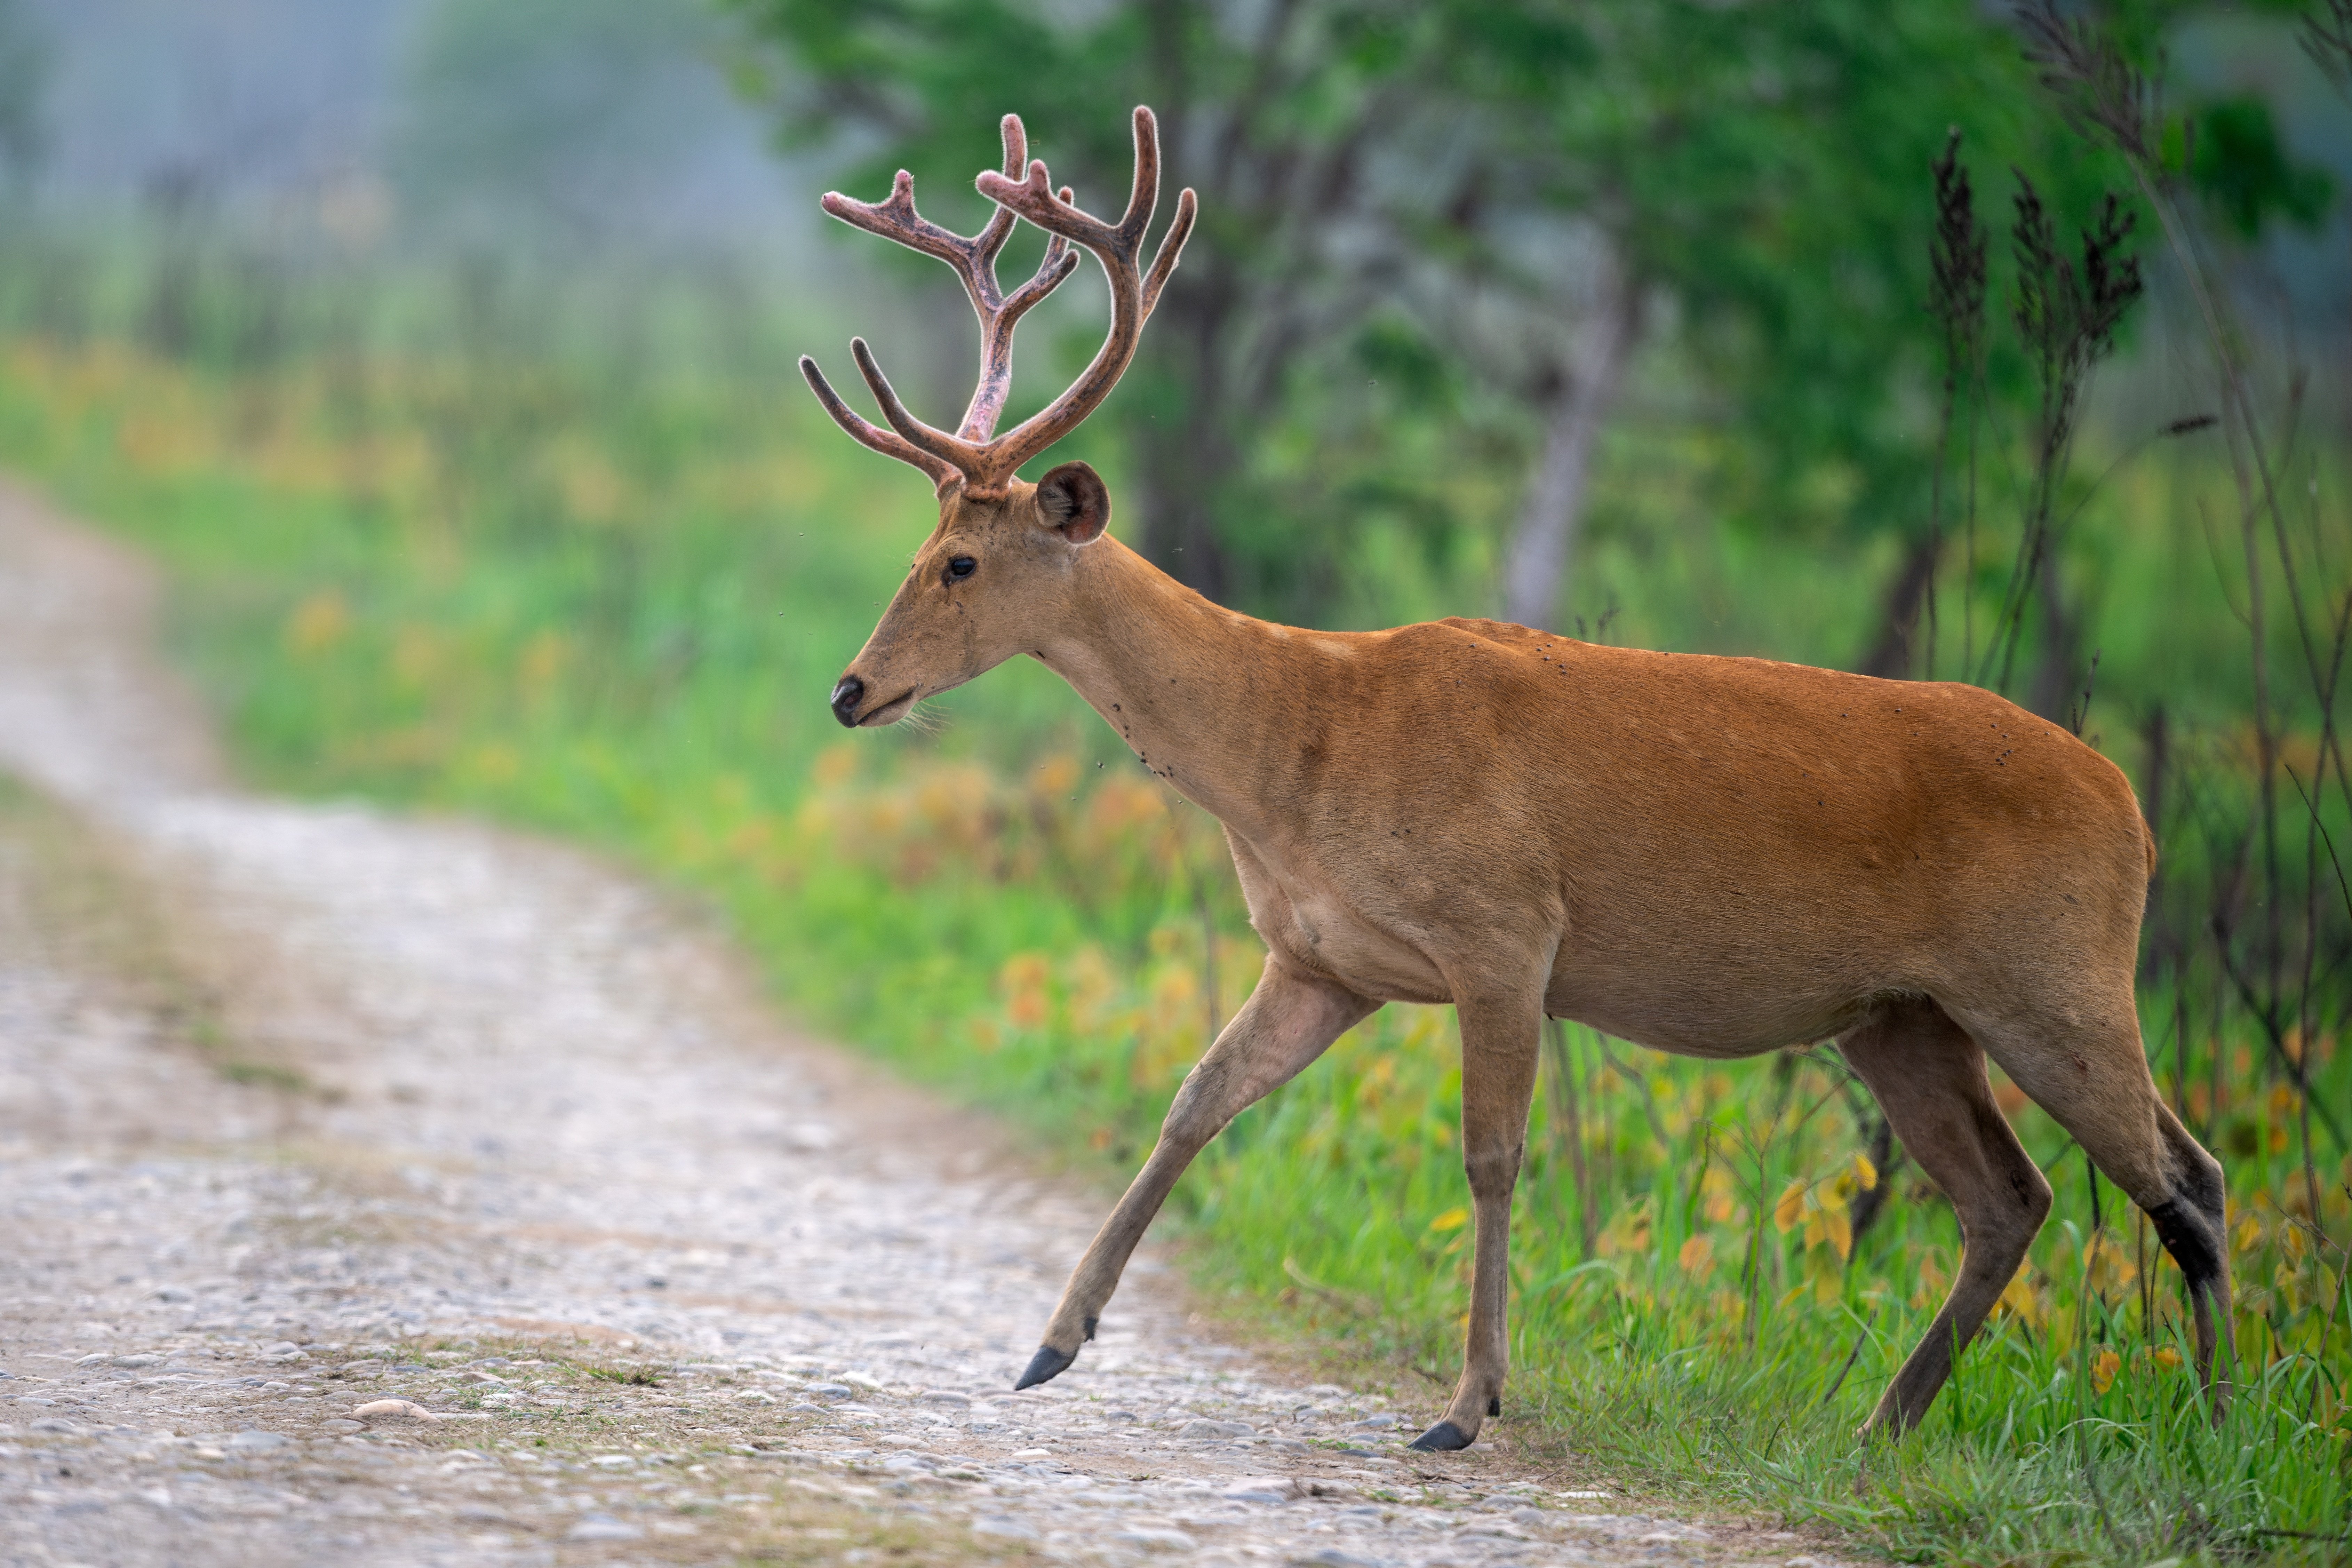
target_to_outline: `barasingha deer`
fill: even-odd
[[[1476,1231],[1464,1370],[1444,1415],[1413,1447],[1461,1448],[1497,1413],[1506,1373],[1508,1220],[1547,1015],[1669,1052],[1727,1059],[1831,1038],[1959,1215],[1965,1255],[1946,1302],[1875,1407],[1868,1430],[1916,1424],[2022,1261],[2053,1194],[1992,1099],[1989,1055],[2148,1214],[2190,1289],[2200,1373],[2213,1394],[2217,1337],[2229,1334],[2222,1172],[2158,1098],[2142,1053],[2132,983],[2152,841],[2124,774],[2069,732],[1977,688],[1885,680],[1751,658],[1682,656],[1591,645],[1514,625],[1464,618],[1352,635],[1274,626],[1207,602],[1108,536],[1111,499],[1088,465],[1065,462],[1032,485],[1014,471],[1079,424],[1111,392],[1176,262],[1196,212],[1188,189],[1148,271],[1139,266],[1160,183],[1155,121],[1137,110],[1132,195],[1116,224],[1079,211],[1027,153],[1018,119],[1003,120],[1005,165],[976,182],[998,209],[980,236],[964,239],[919,216],[907,173],[880,205],[825,195],[827,213],[954,266],[983,326],[980,385],[954,435],[913,418],[858,339],[852,350],[889,428],[852,413],[805,357],[801,368],[831,416],[863,444],[920,468],[935,481],[940,521],[830,703],[844,726],[878,726],[1023,653],[1064,677],[1161,780],[1222,821],[1266,963],[1252,994],[1182,1083],[1150,1155],[1077,1266],[1017,1387],[1058,1375],[1092,1335],[1134,1247],[1190,1161],[1240,1111],[1286,1081],[1388,1000],[1454,1005],[1463,1045],[1463,1147]],[[999,436],[1017,320],[1071,273],[1082,247],[1100,261],[1114,305],[1107,341],[1077,381],[1038,415]],[[1039,272],[1007,297],[993,265],[1017,216],[1052,237]]]

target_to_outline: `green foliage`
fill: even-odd
[[[2281,147],[2269,104],[2259,97],[2241,96],[2211,102],[2193,118],[2194,152],[2186,154],[2194,186],[2223,222],[2242,239],[2252,240],[2274,214],[2309,231],[2317,228],[2333,197],[2333,184],[2324,171],[2291,164]]]
[[[1709,384],[1730,401],[1747,454],[1718,501],[1749,525],[1803,540],[1842,531],[1916,530],[1924,521],[1926,385],[1933,374],[1926,260],[1932,213],[1921,195],[1948,126],[1961,128],[1978,175],[2021,163],[2078,201],[2099,179],[2099,167],[2054,134],[2012,34],[1975,5],[1941,4],[1723,6],[1687,2],[1591,9],[1597,63],[1541,88],[1513,151],[1528,159],[1548,198],[1607,226],[1641,274],[1669,293],[1684,318],[1688,351]]]
[[[282,786],[492,814],[607,845],[712,901],[814,1022],[1033,1128],[1039,1145],[1109,1184],[1132,1170],[1186,1065],[1250,984],[1257,956],[1212,823],[1160,792],[1050,677],[1010,665],[947,702],[944,731],[840,737],[823,696],[929,519],[919,485],[877,486],[877,463],[762,378],[680,372],[618,385],[547,357],[407,356],[228,374],[163,363],[112,347],[18,342],[0,373],[0,455],[162,554],[178,584],[176,633],[228,718],[247,765]],[[1866,1456],[1849,1434],[1927,1320],[1959,1239],[1948,1210],[1906,1163],[1863,1171],[1863,1101],[1825,1053],[1727,1066],[1660,1058],[1575,1031],[1549,1054],[1515,1227],[1513,1432],[1580,1479],[1601,1474],[1693,1503],[1824,1524],[1906,1560],[2051,1564],[2302,1551],[2262,1531],[2344,1529],[2346,1297],[2336,1254],[2300,1227],[2301,1121],[2242,1015],[2219,1015],[2175,1036],[2168,992],[2145,998],[2162,1085],[2228,1158],[2247,1394],[2214,1435],[2184,1370],[2177,1278],[2110,1187],[2095,1239],[2081,1166],[2050,1121],[2009,1095],[2023,1138],[2060,1190],[2059,1219],[1921,1435]],[[1227,1131],[1181,1185],[1172,1213],[1195,1275],[1383,1375],[1451,1377],[1465,1298],[1458,1048],[1443,1009],[1388,1009]],[[1685,504],[1705,448],[1654,433],[1644,449],[1646,525],[1606,545],[1598,566],[1627,596],[1612,635],[1666,647],[1743,646],[1814,660],[1835,656],[1829,615],[1882,569],[1868,553],[1779,551]],[[2099,626],[2120,684],[2222,716],[2243,681],[2236,626],[2191,548],[2209,474],[2186,461],[2135,475],[2084,520],[2111,594]],[[2352,1057],[2335,1016],[2304,1049],[2322,1100],[2352,1100]],[[2352,1222],[2329,1150],[2318,1217],[2336,1246]],[[1881,1184],[1892,1201],[1856,1241],[1855,1199]],[[1372,345],[1373,363],[1408,382],[1412,353]]]
[[[996,115],[1022,112],[1037,151],[1100,205],[1125,184],[1127,106],[1152,102],[1168,130],[1169,184],[1201,188],[1202,221],[1111,418],[1132,456],[1146,553],[1203,590],[1270,614],[1312,618],[1352,614],[1382,579],[1356,563],[1394,543],[1450,561],[1471,593],[1514,509],[1515,489],[1463,488],[1433,450],[1418,479],[1400,462],[1379,483],[1307,493],[1290,474],[1349,468],[1439,421],[1516,479],[1537,438],[1523,389],[1449,327],[1447,299],[1468,287],[1513,300],[1533,332],[1568,309],[1512,254],[1514,232],[1535,216],[1600,229],[1672,311],[1671,363],[1704,380],[1733,439],[1706,497],[1726,517],[1790,541],[1925,528],[1933,326],[1924,310],[1928,217],[1920,190],[1948,125],[1962,126],[1980,174],[2027,166],[2063,211],[2085,211],[2122,171],[2068,139],[2041,101],[2013,32],[1964,0],[1732,7],[1694,1],[1568,6],[1546,0],[1433,5],[1115,4],[1073,14],[1016,0],[851,5],[832,0],[730,0],[766,53],[766,91],[792,138],[856,148],[852,189],[882,189],[893,166],[910,167],[944,222],[979,221],[967,182],[990,160]],[[1391,382],[1362,361],[1411,342],[1419,367]],[[2005,351],[1991,367],[1997,392],[2022,387],[2025,367]],[[1272,504],[1292,524],[1276,535],[1256,524]],[[1467,534],[1478,548],[1434,550],[1439,536]]]
[[[1442,32],[1435,11],[1393,0],[1259,6],[1128,0],[1073,12],[1014,0],[729,0],[766,47],[762,85],[790,137],[858,147],[845,183],[853,192],[880,192],[897,166],[913,171],[928,214],[967,233],[984,216],[969,182],[998,160],[994,128],[1006,111],[1023,116],[1032,145],[1090,211],[1116,212],[1130,182],[1129,109],[1150,104],[1163,130],[1163,215],[1177,187],[1198,187],[1201,220],[1114,406],[1100,418],[1124,439],[1144,552],[1213,596],[1297,609],[1315,603],[1316,562],[1304,577],[1246,525],[1265,500],[1248,457],[1255,435],[1284,415],[1297,379],[1362,317],[1368,275],[1395,253],[1386,205],[1403,193],[1378,183],[1378,169],[1426,112],[1425,79]],[[1332,243],[1337,227],[1358,237],[1352,259]]]

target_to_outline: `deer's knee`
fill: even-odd
[[[1465,1169],[1474,1195],[1484,1198],[1508,1194],[1514,1186],[1522,1161],[1522,1145],[1515,1143],[1504,1148],[1465,1148]]]
[[[2028,1235],[2037,1232],[2052,1210],[2054,1194],[2051,1184],[2035,1163],[2020,1148],[2011,1157],[2001,1162],[1994,1184],[2004,1216],[2024,1226]]]
[[[2034,1164],[2021,1152],[2017,1160],[2006,1162],[1990,1173],[1969,1202],[1960,1202],[1954,1194],[1965,1247],[1991,1248],[1994,1253],[2022,1252],[2043,1225],[2053,1205],[2052,1185]]]
[[[2015,1181],[2015,1191],[2021,1216],[2030,1232],[2037,1232],[2047,1218],[2053,1205],[2054,1195],[2052,1184],[2038,1168],[2029,1161],[2024,1163],[2021,1177]]]

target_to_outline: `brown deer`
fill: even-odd
[[[976,182],[999,209],[978,237],[958,237],[918,216],[905,172],[884,205],[824,197],[834,216],[946,260],[960,272],[984,329],[980,388],[953,436],[914,419],[859,340],[852,349],[889,429],[849,411],[806,357],[800,365],[826,410],[855,437],[933,478],[940,521],[830,703],[844,726],[878,726],[1023,653],[1064,677],[1160,779],[1221,820],[1266,962],[1254,993],[1181,1085],[1153,1151],[1075,1270],[1018,1388],[1066,1371],[1091,1335],[1132,1250],[1189,1162],[1240,1111],[1290,1079],[1387,1000],[1454,1005],[1463,1042],[1463,1145],[1476,1233],[1464,1371],[1444,1415],[1413,1447],[1462,1448],[1499,1409],[1507,1361],[1507,1226],[1547,1015],[1682,1055],[1729,1059],[1832,1037],[1914,1156],[1953,1202],[1965,1234],[1962,1265],[1941,1311],[1881,1398],[1865,1431],[1916,1424],[2025,1257],[2053,1194],[1991,1098],[1988,1054],[2148,1213],[2191,1291],[2200,1372],[2218,1408],[2216,1338],[2229,1335],[2222,1170],[2162,1103],[2144,1060],[2134,1002],[2135,945],[2155,848],[2125,775],[2067,731],[1977,688],[1880,679],[1753,658],[1681,656],[1591,645],[1513,625],[1465,618],[1352,635],[1274,626],[1207,602],[1108,536],[1111,500],[1089,466],[1066,462],[1031,485],[1014,473],[1099,405],[1127,364],[1194,219],[1189,189],[1147,273],[1138,264],[1159,191],[1157,127],[1137,109],[1133,193],[1115,225],[1073,207],[1005,117],[1005,168]],[[1076,383],[1034,417],[998,437],[1016,321],[1076,266],[1076,247],[1098,258],[1114,303],[1108,340]],[[1005,297],[993,262],[1017,216],[1053,237],[1039,273]]]

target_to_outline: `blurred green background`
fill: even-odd
[[[1126,189],[1128,108],[1149,101],[1203,216],[1135,366],[1102,414],[1048,457],[1098,465],[1129,542],[1221,603],[1320,626],[1499,613],[1594,639],[1984,683],[2077,730],[2131,773],[2163,846],[2142,963],[2144,1033],[2158,1085],[2230,1168],[2242,1397],[2215,1431],[2187,1369],[2179,1278],[2142,1221],[2020,1094],[1996,1087],[2060,1197],[2031,1263],[1921,1433],[1867,1454],[1850,1436],[1955,1268],[1958,1226],[1824,1042],[1732,1067],[1671,1060],[1570,1026],[1550,1037],[1514,1235],[1514,1426],[1568,1463],[1698,1504],[1826,1521],[1906,1560],[1999,1563],[2346,1556],[2352,1244],[2352,817],[2336,697],[2352,608],[2352,10],[2137,5],[2019,13],[1953,0],[1796,5],[740,0],[0,0],[0,462],[167,563],[175,637],[258,784],[523,823],[608,847],[719,910],[812,1024],[1030,1128],[1041,1153],[1112,1188],[1139,1163],[1178,1079],[1254,982],[1259,957],[1213,823],[1146,775],[1065,687],[1023,662],[929,705],[928,722],[843,738],[824,702],[935,515],[919,478],[849,443],[807,398],[792,362],[864,332],[922,414],[943,423],[969,391],[973,329],[938,267],[818,217],[823,188],[877,199],[907,166],[929,216],[970,232],[1003,111],[1097,212]],[[1163,1221],[1199,1284],[1242,1318],[1435,1397],[1456,1364],[1467,1233],[1451,1013],[1392,1006],[1212,1147]],[[1107,312],[1090,268],[1028,321],[1013,414],[1049,398],[1095,349]]]

